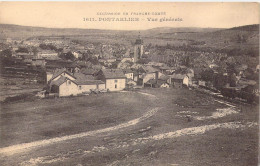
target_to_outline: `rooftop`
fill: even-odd
[[[126,76],[124,74],[122,70],[116,69],[103,69],[102,71],[104,76],[106,79],[113,78],[126,78]]]
[[[183,78],[187,75],[185,74],[174,74],[169,76],[171,77],[169,78],[178,79],[185,79]]]
[[[66,70],[66,68],[60,68],[62,69],[57,69],[55,70],[51,79],[51,80],[55,78],[64,72],[65,72],[71,76],[74,77],[73,74]]]

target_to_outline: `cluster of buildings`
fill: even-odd
[[[103,69],[97,72],[91,73],[92,72],[83,74],[85,73],[79,71],[73,73],[68,71],[68,70],[64,68],[62,69],[57,69],[52,73],[47,73],[47,83],[48,87],[47,92],[55,94],[60,97],[65,96],[74,96],[84,94],[88,94],[92,92],[100,92],[115,91],[119,91],[125,89],[126,85],[126,79],[127,79],[125,75],[121,70]]]
[[[72,96],[86,94],[93,92],[122,91],[120,90],[139,88],[143,87],[162,88],[176,87],[180,88],[183,86],[189,86],[192,82],[192,78],[194,75],[192,69],[186,69],[187,73],[183,74],[176,74],[172,68],[164,66],[155,66],[159,64],[154,63],[153,65],[150,64],[138,66],[138,68],[126,69],[104,69],[95,70],[88,68],[79,68],[77,65],[74,69],[70,70],[65,68],[57,69],[53,72],[48,72],[47,77],[48,93],[53,93],[60,97],[65,96]]]
[[[95,47],[92,43],[85,46],[75,43],[69,43],[58,40],[44,40],[45,47],[49,44],[63,48],[62,53],[71,52],[77,61],[62,61],[59,57],[57,50],[50,50],[48,49],[35,52],[32,49],[27,52],[15,52],[20,48],[12,47],[12,48],[16,58],[21,58],[25,62],[33,66],[40,66],[44,68],[46,72],[46,78],[45,78],[47,85],[46,93],[50,94],[54,94],[58,96],[66,96],[87,94],[93,92],[120,91],[126,89],[145,87],[160,88],[166,88],[173,87],[178,88],[194,86],[198,86],[215,89],[212,81],[204,80],[197,76],[197,71],[194,72],[195,69],[189,68],[180,64],[170,67],[164,63],[155,62],[143,63],[139,63],[142,58],[150,53],[144,50],[143,41],[139,35],[134,44],[132,54],[129,50],[122,56],[116,57],[109,53],[109,56],[101,57],[98,53],[90,55],[97,59],[97,65],[89,61],[79,60],[84,52],[88,52],[90,50],[95,50]],[[256,82],[248,80],[243,76],[247,66],[238,66],[239,73],[234,76],[236,81],[235,86],[227,84],[225,87],[230,88],[244,88],[250,85],[256,85]],[[220,68],[217,64],[200,60],[204,62],[208,69],[212,70],[214,74],[218,74],[216,69]],[[40,40],[29,40],[23,42],[22,45],[27,44],[27,45],[36,46],[42,44]],[[101,45],[101,52],[113,53],[113,47],[110,45]],[[259,74],[259,64],[256,70]],[[118,48],[122,50],[127,50],[123,47]],[[178,58],[179,56],[173,56]],[[259,93],[259,88],[257,92]]]

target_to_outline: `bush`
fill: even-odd
[[[29,94],[27,93],[28,94],[23,94],[15,96],[9,97],[7,97],[4,101],[4,103],[8,103],[20,101],[27,101],[31,100],[29,101],[33,100],[35,95],[30,93]]]

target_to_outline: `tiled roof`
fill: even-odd
[[[135,73],[130,69],[123,69],[123,72],[126,73]]]
[[[156,80],[155,79],[151,79],[147,81],[146,84],[156,84]]]
[[[61,76],[60,78],[56,80],[51,82],[51,85],[55,85],[59,86],[63,84],[65,82],[67,81],[65,80],[69,80],[74,83],[78,85],[94,85],[99,84],[103,84],[105,83],[100,80],[88,80],[86,76],[86,78],[78,78],[75,80],[71,80],[68,78]]]
[[[87,76],[81,73],[75,73],[74,75],[76,78],[76,80],[74,80],[76,84],[81,85],[87,85],[98,84],[102,84],[104,83],[100,80],[94,80],[94,77],[92,76],[87,75]]]
[[[163,66],[159,67],[161,70],[170,70],[171,68],[167,66]]]
[[[164,80],[157,80],[156,82],[156,79],[150,79],[150,80],[145,83],[148,84],[146,83],[151,84],[156,84],[161,85],[165,83],[168,83]]]
[[[51,80],[55,78],[64,72],[65,72],[71,76],[74,77],[72,73],[69,72],[64,68],[60,69],[57,69],[55,70],[53,75],[51,79]]]
[[[187,75],[183,74],[174,74],[169,76],[171,77],[169,78],[178,79],[185,79],[183,78]]]
[[[74,77],[78,80],[86,80],[86,75],[82,73],[74,73]]]
[[[59,79],[55,80],[54,80],[50,83],[53,85],[61,86],[60,85],[64,83],[67,79],[66,77],[61,76]]]
[[[126,76],[124,74],[122,70],[116,69],[103,69],[102,71],[104,76],[106,79],[113,78],[126,78]]]
[[[88,75],[92,75],[96,73],[97,71],[93,69],[83,68],[79,71],[82,73]]]
[[[146,73],[152,73],[160,71],[159,70],[151,66],[144,66],[142,67],[143,69]]]
[[[167,80],[171,77],[166,75],[162,75],[158,78],[161,80]]]
[[[74,80],[77,85],[93,85],[100,84],[104,84],[104,82],[100,80]]]

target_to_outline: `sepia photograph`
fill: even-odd
[[[0,8],[0,166],[7,166],[259,166],[259,159],[259,33],[260,7],[258,2],[70,2],[32,2],[1,2]]]

